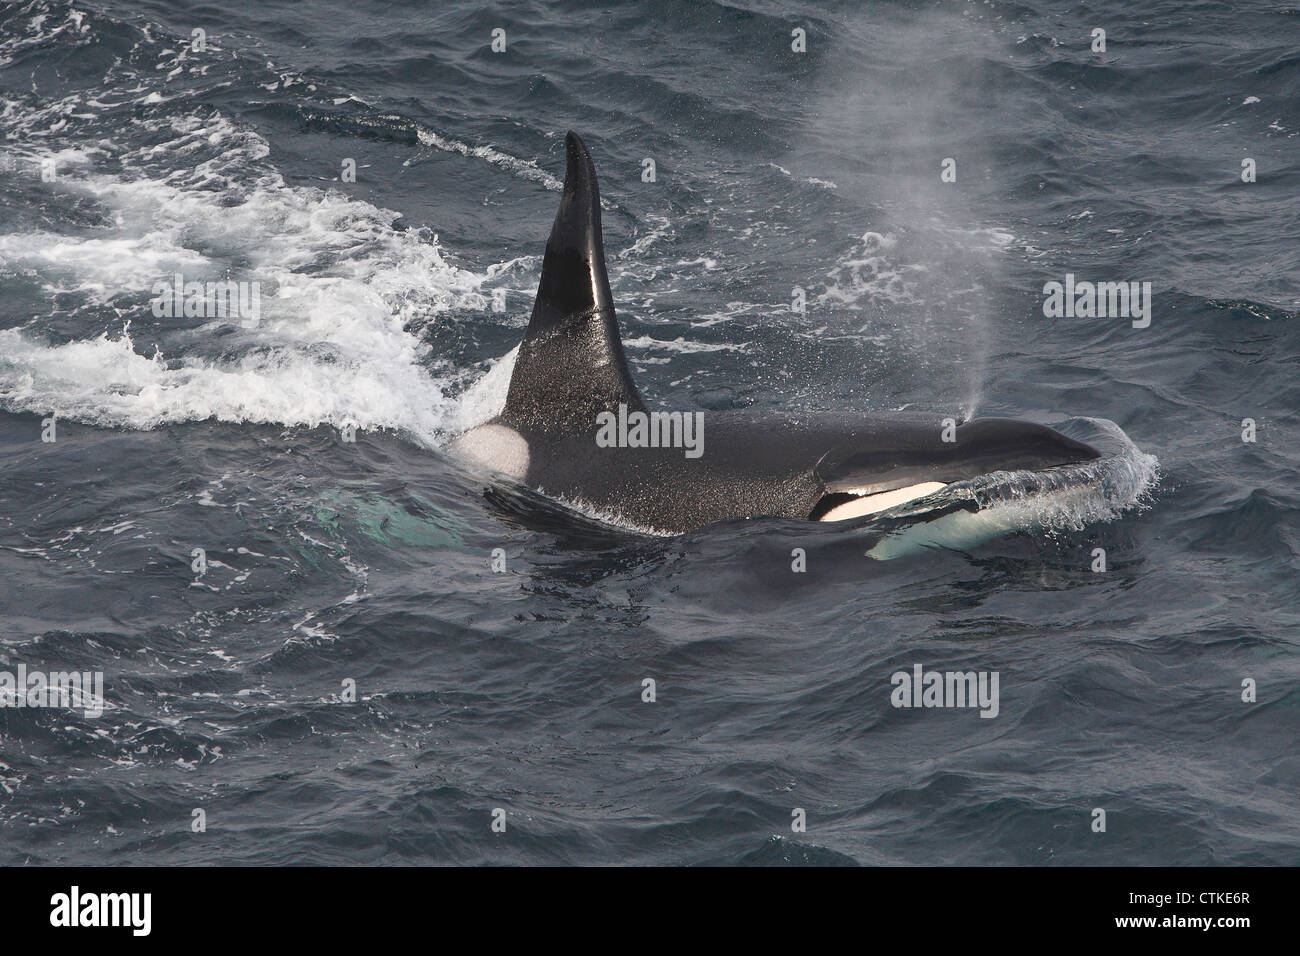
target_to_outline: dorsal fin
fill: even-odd
[[[502,420],[545,430],[586,424],[594,427],[597,413],[616,410],[619,402],[640,410],[645,408],[628,372],[605,267],[598,186],[591,156],[582,140],[571,130],[566,137],[566,175],[560,205],[546,247],[540,282],[530,322],[518,352]]]

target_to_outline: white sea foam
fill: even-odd
[[[917,304],[918,299],[920,273],[925,271],[925,266],[895,261],[892,254],[898,244],[896,235],[867,231],[833,266],[827,274],[824,289],[813,298],[816,305],[860,308],[864,300],[882,299],[893,304]]]
[[[491,308],[489,289],[519,270],[532,271],[538,258],[528,256],[488,266],[483,274],[456,266],[429,231],[394,228],[400,215],[335,191],[288,185],[269,159],[270,146],[257,132],[209,110],[158,112],[157,104],[178,99],[167,82],[180,73],[204,74],[212,58],[190,56],[186,42],[161,49],[146,28],[135,47],[154,54],[153,70],[137,70],[128,58],[114,64],[112,92],[74,93],[57,100],[5,99],[5,169],[35,175],[42,160],[55,159],[59,180],[47,188],[97,213],[102,225],[60,232],[48,227],[0,232],[0,271],[57,296],[66,329],[84,312],[89,333],[69,341],[38,322],[0,332],[0,409],[44,413],[106,426],[141,428],[205,419],[307,426],[354,423],[365,429],[392,429],[432,447],[496,411],[503,400],[512,362],[503,362],[461,401],[450,397],[468,376],[430,352],[419,331],[448,312]],[[235,279],[259,283],[262,309],[256,329],[219,321],[203,325],[154,319],[149,308],[153,285],[178,273],[188,281]],[[50,43],[83,42],[87,17],[75,12],[33,16],[26,29],[0,40],[0,61]],[[562,184],[536,165],[487,146],[473,147],[421,127],[420,142],[496,165],[555,190]],[[105,121],[81,143],[67,134],[73,119]],[[266,64],[284,87],[305,80]]]
[[[420,144],[444,151],[457,153],[468,158],[477,158],[510,171],[524,178],[539,182],[551,191],[561,191],[564,183],[540,168],[535,162],[518,158],[505,153],[490,145],[472,146],[441,134],[431,129],[421,126],[415,131]]]
[[[712,343],[687,340],[681,336],[670,340],[653,338],[649,334],[633,338],[625,338],[621,341],[625,347],[635,349],[660,350],[678,353],[693,353],[723,351],[745,351],[745,345],[734,343]]]
[[[463,432],[498,415],[504,407],[518,350],[517,346],[504,356],[490,363],[487,372],[479,377],[472,385],[461,394],[457,403],[452,428],[456,432]]]
[[[483,275],[449,264],[433,235],[393,227],[399,215],[338,193],[288,185],[263,161],[268,147],[258,135],[216,115],[149,120],[172,138],[161,144],[118,154],[122,170],[110,174],[73,162],[62,149],[58,190],[102,209],[107,224],[87,234],[65,235],[45,230],[0,234],[0,260],[5,270],[36,281],[46,292],[74,295],[70,309],[108,305],[139,325],[152,320],[147,307],[153,284],[181,271],[187,279],[238,278],[258,281],[263,291],[261,321],[255,330],[218,322],[190,330],[174,354],[140,355],[130,328],[71,341],[51,341],[35,328],[0,332],[0,407],[131,429],[206,419],[310,426],[353,422],[364,429],[391,428],[433,447],[455,430],[461,415],[447,392],[455,377],[437,363],[413,328],[453,308],[487,308]],[[48,108],[24,115],[10,106],[7,119],[38,126],[49,123]],[[193,154],[200,160],[189,169],[168,171],[160,160]],[[31,136],[23,156],[34,163],[49,153]],[[201,159],[205,147],[222,146],[214,159]]]

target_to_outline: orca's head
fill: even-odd
[[[949,484],[999,472],[1040,471],[1100,459],[1101,453],[1091,446],[1038,423],[1002,418],[971,419],[957,427],[937,427],[930,424],[871,429],[843,440],[818,463],[817,473],[823,484],[823,494],[808,517],[813,520],[839,520],[874,513],[934,493]]]

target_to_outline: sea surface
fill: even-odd
[[[1300,8],[1289,2],[893,2],[395,3],[10,0],[0,18],[0,671],[102,672],[105,709],[0,707],[0,864],[1299,864],[1300,841]],[[851,530],[756,518],[672,538],[589,521],[472,471],[442,448],[500,408],[560,193],[566,130],[583,135],[599,170],[611,283],[633,372],[648,400],[677,409],[859,414],[905,409],[1115,424],[1132,444],[1141,479],[1105,508],[1067,509],[978,545],[872,558]],[[916,668],[998,676],[998,710],[894,707],[894,674]],[[1045,317],[1045,283],[1150,282],[1150,325],[1120,317]],[[154,302],[174,278],[258,283],[258,319],[155,314]]]

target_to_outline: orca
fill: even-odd
[[[597,180],[592,158],[582,139],[571,130],[566,137],[566,173],[560,205],[547,243],[533,311],[518,352],[503,410],[494,418],[465,432],[448,447],[452,452],[583,512],[633,528],[668,534],[686,533],[720,521],[765,517],[833,522],[872,514],[922,499],[954,483],[997,472],[1043,471],[1098,459],[1102,453],[1041,424],[1002,418],[977,418],[960,422],[941,414],[804,415],[755,415],[742,411],[651,411],[629,375],[606,271]]]

